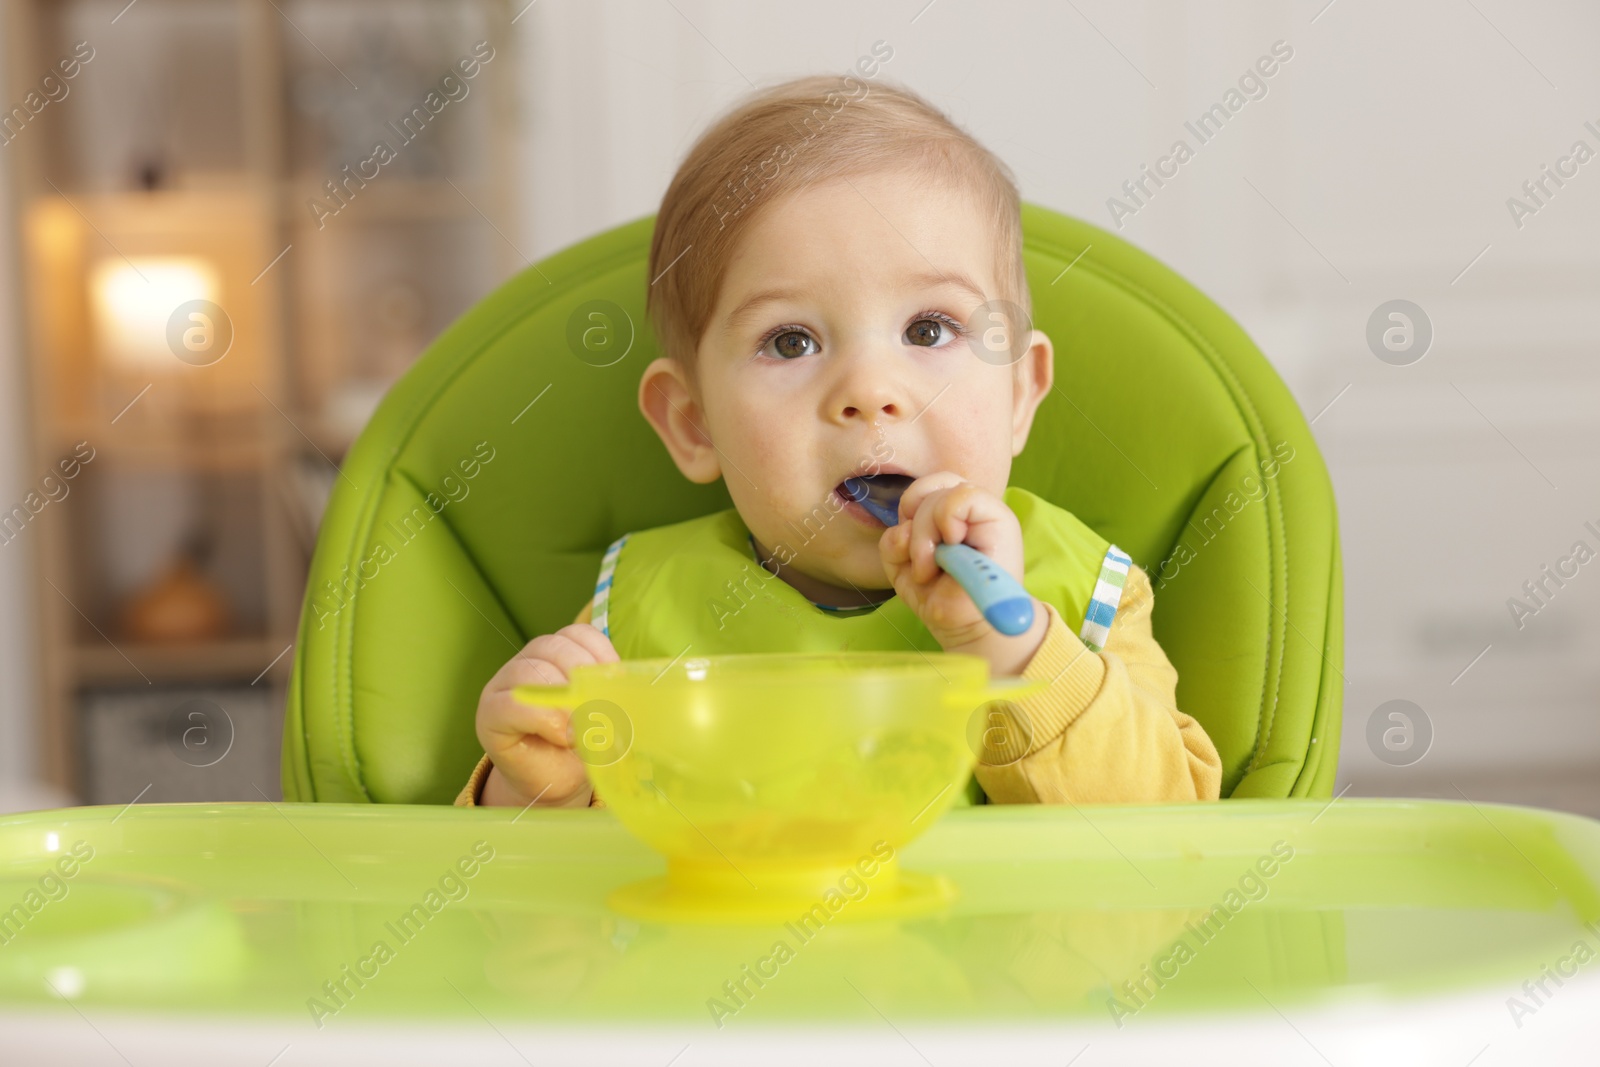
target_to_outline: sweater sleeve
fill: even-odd
[[[478,762],[467,782],[454,801],[454,806],[480,806],[483,786],[493,762],[485,752]],[[590,622],[593,603],[593,598],[583,606],[574,622],[579,623]],[[597,794],[592,794],[590,803],[591,807],[606,807]]]
[[[1130,566],[1119,608],[1102,652],[1092,654],[1051,605],[1044,605],[1050,617],[1045,638],[1022,677],[1050,681],[1048,689],[1014,703],[1021,713],[1005,729],[985,734],[988,746],[974,773],[992,803],[1132,803],[1219,799],[1221,775],[1220,755],[1200,724],[1175,706],[1176,671],[1152,635],[1153,592],[1146,574],[1138,566]]]

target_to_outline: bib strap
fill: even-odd
[[[608,617],[607,611],[614,572],[620,551],[629,536],[624,534],[612,543],[603,555],[601,566],[595,587],[594,601],[591,616],[591,623],[609,638]]]
[[[1093,594],[1085,612],[1084,622],[1079,637],[1089,650],[1098,653],[1103,649],[1119,603],[1132,559],[1113,544],[1108,549],[1103,559]]]

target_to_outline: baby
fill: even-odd
[[[665,355],[643,369],[638,405],[684,476],[697,484],[724,478],[734,509],[621,537],[605,552],[593,597],[572,625],[534,639],[487,683],[477,709],[477,734],[486,752],[456,803],[569,807],[598,804],[571,737],[568,711],[519,705],[510,693],[519,684],[561,684],[575,666],[645,657],[736,652],[941,649],[985,658],[993,675],[1045,679],[1049,687],[1023,701],[1005,758],[980,759],[969,797],[996,803],[1151,802],[1218,798],[1221,760],[1201,725],[1175,707],[1176,672],[1151,634],[1152,589],[1143,571],[1067,511],[1007,482],[1055,371],[1051,339],[1029,325],[1018,188],[1001,162],[916,94],[846,76],[797,79],[754,95],[699,138],[664,193],[650,250],[648,312]],[[1015,636],[997,632],[933,557],[939,543],[968,543],[1024,583],[1035,604],[1032,626]],[[908,475],[896,525],[887,527],[855,501],[844,479],[879,474]]]

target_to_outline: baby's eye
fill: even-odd
[[[913,345],[927,347],[943,347],[954,341],[957,336],[963,331],[961,326],[953,320],[941,314],[925,314],[913,321],[907,329],[905,335],[906,341]]]
[[[790,329],[774,335],[761,347],[762,352],[770,349],[776,358],[790,360],[814,353],[818,349],[815,340],[802,331]]]

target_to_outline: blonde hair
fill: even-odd
[[[937,109],[909,89],[845,76],[818,75],[792,80],[753,94],[716,122],[693,144],[663,196],[652,238],[646,307],[664,354],[680,362],[692,384],[696,381],[695,352],[709,323],[729,261],[741,234],[765,206],[817,182],[886,170],[911,169],[921,177],[950,180],[972,191],[991,220],[996,238],[996,277],[1003,297],[1032,313],[1023,261],[1019,192],[1010,168]]]

